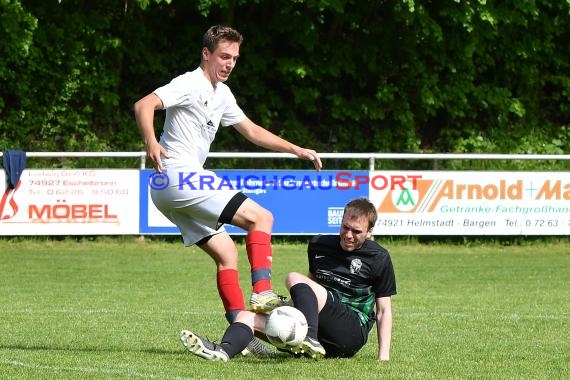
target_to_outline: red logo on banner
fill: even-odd
[[[13,191],[7,187],[0,201],[0,220],[6,220],[12,218],[17,214],[18,210],[18,206],[15,200],[14,201],[14,196],[21,183],[21,179],[16,185]],[[12,213],[5,213],[8,204],[11,208]]]
[[[29,220],[46,222],[55,221],[78,222],[84,221],[95,222],[110,221],[108,220],[116,221],[119,217],[115,214],[111,214],[108,204],[74,204],[58,203],[56,204],[51,204],[37,205],[33,204],[29,205],[28,214]]]

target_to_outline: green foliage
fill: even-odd
[[[33,17],[42,20],[34,31],[28,54],[10,69],[14,72],[14,86],[8,95],[3,97],[11,102],[3,109],[1,121],[2,139],[4,144],[32,151],[51,150],[75,151],[82,150],[105,151],[111,143],[109,136],[102,136],[100,125],[107,127],[113,118],[109,117],[119,104],[117,62],[117,55],[121,42],[105,31],[111,21],[110,16],[100,17],[100,13],[109,11],[104,6],[82,8],[72,2],[57,4],[41,1],[21,2],[25,7],[33,9]]]
[[[128,0],[123,2],[72,0],[0,0],[0,29],[5,37],[0,43],[0,148],[20,148],[25,150],[122,151],[142,150],[142,143],[132,113],[132,103],[172,78],[198,66],[202,33],[211,25],[222,23],[235,26],[245,37],[239,62],[229,83],[247,115],[277,134],[324,152],[382,152],[569,153],[570,97],[570,46],[566,41],[570,27],[570,3],[543,0],[491,2],[485,1],[422,2],[411,0],[387,2],[348,0],[236,0]],[[249,151],[258,150],[229,129],[220,132],[213,149],[220,151]],[[389,168],[407,168],[411,163],[383,163]],[[251,161],[234,160],[221,165],[252,165]],[[157,112],[156,129],[159,134],[164,115]],[[287,161],[286,166],[303,167],[302,163]]]
[[[151,3],[160,4],[162,3],[169,4],[173,1],[171,0],[136,0],[141,9],[147,9]]]
[[[29,87],[29,83],[22,83],[18,74],[18,70],[21,61],[25,61],[30,54],[34,31],[37,29],[38,20],[32,15],[25,10],[19,2],[6,0],[0,0],[0,31],[3,37],[0,40],[0,55],[3,57],[0,60],[0,89],[2,96],[0,96],[0,139],[0,148],[6,148],[9,141],[4,131],[11,127],[7,115],[12,113],[13,117],[23,114],[21,110],[13,109],[16,96],[20,92],[30,92]],[[17,135],[18,142],[25,138],[26,134],[19,131],[14,131]]]

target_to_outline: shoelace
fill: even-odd
[[[211,350],[212,349],[216,349],[216,347],[221,347],[220,344],[218,344],[216,340],[211,340],[208,336],[204,337],[204,338],[198,335],[197,335],[202,341],[203,342],[209,342],[212,346]]]

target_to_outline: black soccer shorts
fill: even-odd
[[[364,325],[361,325],[360,319],[357,313],[351,308],[340,302],[340,300],[329,291],[327,291],[327,300],[325,305],[319,314],[318,340],[322,344],[326,351],[326,357],[352,357],[358,352],[367,341],[369,333],[374,323],[373,319]]]

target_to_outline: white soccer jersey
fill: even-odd
[[[166,117],[160,143],[169,153],[169,158],[163,158],[163,166],[168,167],[182,167],[189,171],[198,171],[202,170],[212,142],[220,125],[225,126],[232,126],[244,120],[246,116],[238,105],[234,96],[228,86],[220,82],[214,88],[209,80],[205,76],[201,67],[181,75],[173,79],[170,83],[155,90],[154,93],[161,99],[166,110]]]

